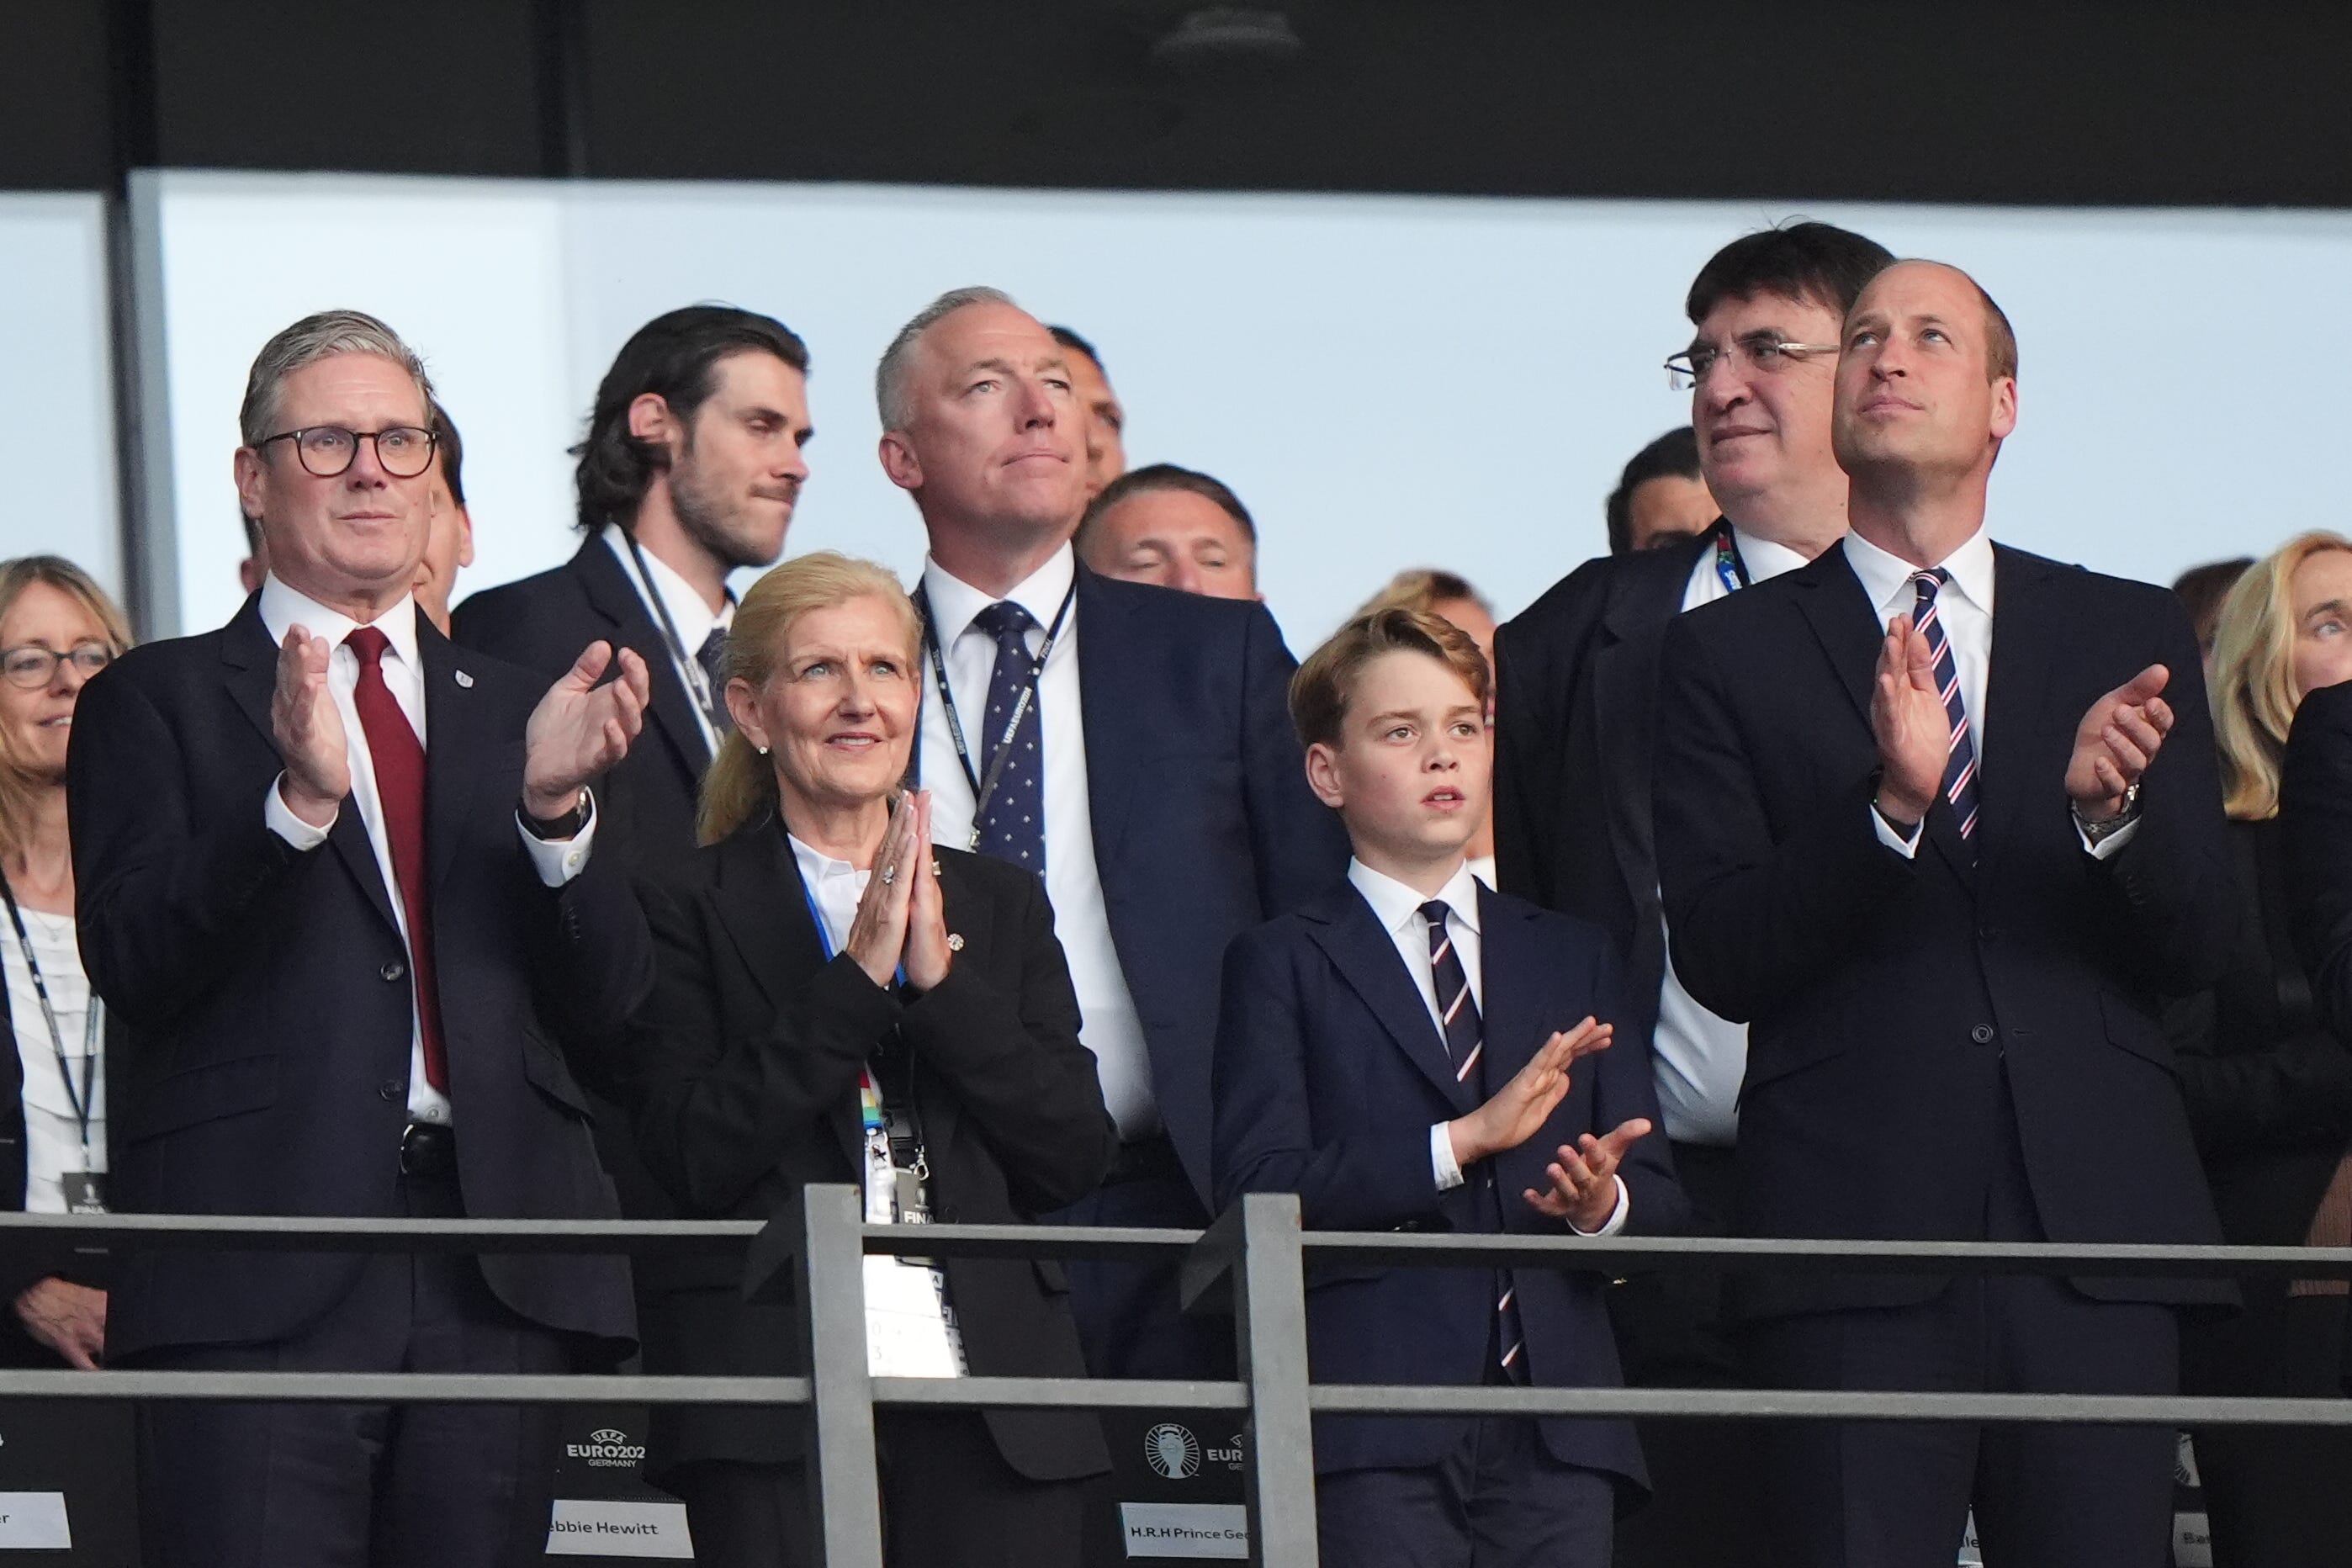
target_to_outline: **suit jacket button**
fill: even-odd
[[[1979,1024],[1971,1029],[1971,1039],[1980,1045],[1991,1043],[1995,1037],[1995,1030],[1990,1025]]]
[[[405,973],[405,966],[398,961],[385,963],[380,971],[380,978],[388,983],[396,982],[404,978]]]
[[[398,1102],[403,1097],[403,1086],[398,1080],[385,1080],[377,1086],[377,1092],[382,1099],[388,1102]]]

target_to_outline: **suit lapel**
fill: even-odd
[[[1787,576],[1800,590],[1796,601],[1865,727],[1869,726],[1873,682],[1885,630],[1864,587],[1848,564],[1843,549],[1833,547],[1811,563]]]
[[[270,712],[276,685],[278,651],[260,618],[257,594],[250,598],[221,635],[225,680],[233,700],[276,753],[277,744]],[[363,896],[390,929],[398,930],[382,869],[356,806],[347,798],[328,833],[328,841],[359,886]]]
[[[691,694],[685,687],[668,650],[668,643],[632,580],[599,531],[588,538],[572,561],[591,606],[609,623],[608,638],[636,649],[648,664],[651,690],[649,708],[652,725],[688,779],[698,781],[711,759]]]
[[[709,896],[714,912],[763,998],[779,1014],[790,1006],[799,985],[827,962],[825,942],[818,928],[784,835],[772,816],[762,815],[723,843],[719,879]],[[862,1169],[863,1140],[856,1100],[852,1097],[831,1108],[825,1118],[853,1168]]]
[[[2007,827],[2036,790],[2023,771],[2052,690],[2059,618],[2050,612],[2049,590],[2053,574],[2049,562],[1996,544],[1993,634],[1986,682],[1986,743],[1980,747],[1979,787],[1983,809],[1978,838],[1980,851],[2005,840]],[[1989,724],[1992,712],[2001,714],[2000,725]],[[2065,716],[2070,724],[2080,715]]]
[[[425,713],[425,843],[430,885],[437,889],[446,880],[480,782],[487,774],[504,771],[495,765],[503,745],[520,745],[520,740],[497,734],[489,701],[478,686],[458,680],[462,657],[420,612],[416,626]]]
[[[1314,938],[1392,1041],[1451,1105],[1465,1114],[1478,1102],[1470,1087],[1456,1080],[1450,1057],[1416,984],[1407,972],[1393,942],[1352,885],[1343,885],[1300,911],[1311,921]]]
[[[1145,686],[1134,674],[1121,620],[1105,602],[1102,581],[1082,564],[1076,565],[1076,616],[1081,711],[1085,731],[1090,820],[1097,865],[1113,864],[1128,819],[1137,771],[1148,751],[1150,703],[1136,700]]]
[[[1522,988],[1550,972],[1532,913],[1503,905],[1498,895],[1482,886],[1479,894],[1485,1083],[1499,1088],[1522,1068],[1553,1031],[1579,1021],[1573,1018],[1546,1020],[1536,991]]]

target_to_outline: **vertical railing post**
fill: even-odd
[[[862,1235],[863,1213],[857,1192],[852,1186],[811,1184],[803,1189],[798,1248],[803,1335],[811,1388],[812,1441],[809,1458],[809,1485],[819,1529],[821,1563],[826,1568],[883,1568],[874,1411],[866,1342]]]
[[[1306,1327],[1301,1215],[1293,1194],[1255,1194],[1220,1216],[1203,1237],[1194,1275],[1222,1268],[1232,1271],[1240,1375],[1249,1396],[1247,1501],[1252,1562],[1263,1568],[1317,1568],[1318,1559]]]

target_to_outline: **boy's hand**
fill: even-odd
[[[1569,1068],[1576,1058],[1608,1047],[1614,1027],[1588,1016],[1569,1031],[1554,1033],[1509,1082],[1475,1110],[1447,1124],[1456,1164],[1465,1168],[1478,1160],[1519,1146],[1539,1131],[1570,1088]]]
[[[1523,1194],[1530,1205],[1551,1218],[1565,1220],[1580,1232],[1598,1232],[1610,1219],[1617,1205],[1617,1170],[1626,1148],[1653,1131],[1651,1121],[1637,1117],[1624,1122],[1603,1137],[1584,1133],[1576,1146],[1561,1145],[1558,1151],[1558,1160],[1547,1168],[1553,1185],[1549,1194],[1528,1189]]]

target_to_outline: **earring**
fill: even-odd
[[[770,754],[771,747],[764,745],[761,745],[756,748],[758,754],[764,757]]]

